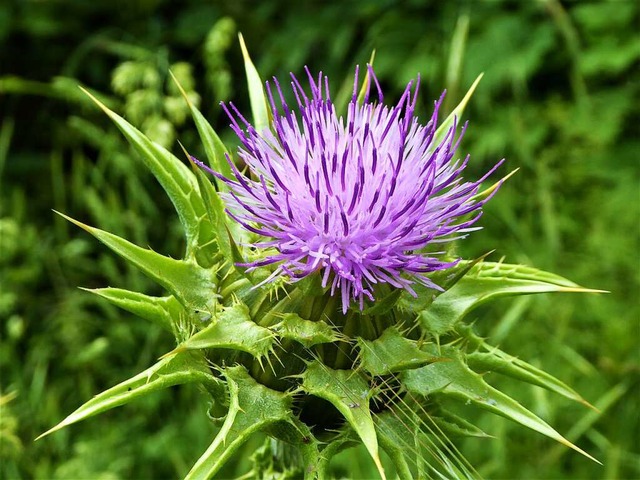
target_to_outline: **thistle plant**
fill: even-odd
[[[486,343],[466,320],[467,314],[479,305],[499,297],[537,293],[589,291],[561,277],[529,267],[479,259],[456,258],[451,245],[477,228],[483,205],[498,191],[501,180],[484,189],[483,183],[502,164],[498,162],[475,182],[462,179],[469,157],[460,160],[457,152],[464,129],[457,122],[478,81],[448,118],[438,125],[439,99],[426,125],[416,118],[419,81],[409,83],[396,105],[386,106],[372,67],[355,74],[353,94],[345,115],[340,115],[331,101],[328,78],[307,72],[308,84],[291,75],[295,105],[289,105],[277,80],[263,84],[242,43],[253,115],[251,122],[232,104],[222,105],[241,144],[236,156],[227,150],[212,127],[184,94],[206,152],[208,164],[186,154],[190,167],[96,100],[167,191],[184,228],[186,243],[184,259],[173,259],[67,217],[165,288],[168,295],[159,298],[118,288],[102,288],[89,291],[171,332],[178,345],[150,368],[91,399],[44,435],[161,389],[180,384],[197,383],[210,398],[210,420],[220,427],[211,444],[187,474],[187,478],[210,478],[258,431],[271,439],[255,457],[254,476],[328,478],[331,459],[344,449],[363,444],[382,478],[475,478],[479,474],[459,455],[451,437],[487,437],[464,413],[473,406],[507,418],[589,456],[516,400],[485,382],[484,373],[492,372],[551,391],[589,406],[581,396],[555,377]],[[383,466],[381,450],[389,457]]]

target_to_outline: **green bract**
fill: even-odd
[[[217,191],[226,187],[221,181],[215,187],[199,168],[192,169],[94,98],[121,131],[162,185],[174,205],[185,233],[186,253],[179,261],[133,244],[124,239],[66,217],[167,289],[167,297],[155,297],[116,288],[90,290],[113,304],[159,325],[174,335],[178,346],[149,368],[92,399],[42,436],[160,389],[184,383],[199,383],[212,399],[211,418],[220,425],[217,435],[186,478],[211,478],[253,433],[262,432],[276,441],[271,454],[277,458],[278,475],[325,479],[332,456],[359,443],[365,446],[383,479],[386,475],[379,451],[388,453],[387,468],[403,479],[431,477],[477,477],[477,473],[456,453],[449,436],[485,437],[485,433],[460,415],[468,405],[497,414],[550,437],[592,458],[515,400],[486,383],[482,374],[492,371],[543,388],[588,405],[575,391],[550,375],[491,346],[474,334],[464,317],[477,306],[498,297],[551,292],[589,292],[564,278],[528,267],[478,260],[461,262],[454,268],[433,274],[444,293],[419,287],[417,299],[398,289],[381,290],[376,303],[361,311],[355,309],[342,313],[337,301],[313,276],[292,285],[281,282],[261,284],[271,271],[267,268],[249,273],[235,265],[254,255],[241,243],[244,233],[227,217]],[[212,169],[231,176],[224,154],[228,152],[213,129],[185,94]],[[259,76],[243,46],[255,126],[270,124],[271,118]],[[263,462],[257,461],[254,473],[258,478],[267,474]],[[453,121],[452,114],[435,135],[442,135]],[[470,96],[471,90],[453,114],[460,115]]]

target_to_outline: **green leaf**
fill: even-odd
[[[498,415],[502,416],[549,437],[575,450],[594,461],[599,463],[596,459],[567,440],[545,422],[510,397],[488,385],[481,376],[469,369],[464,363],[458,350],[453,347],[442,347],[442,356],[449,360],[437,362],[418,369],[405,371],[400,374],[402,382],[409,392],[425,396],[448,397],[462,401],[466,405],[474,405]]]
[[[488,197],[503,184],[519,171],[519,168],[517,168],[512,171],[496,182],[489,187],[478,193],[471,198],[475,202],[480,202]]]
[[[137,267],[152,279],[164,287],[171,293],[188,309],[214,311],[217,297],[215,279],[215,273],[210,270],[206,270],[189,261],[177,260],[161,255],[151,250],[142,248],[108,232],[88,226],[63,214],[56,212],[64,218],[88,232],[120,256]]]
[[[314,480],[322,480],[334,477],[329,473],[333,470],[330,467],[330,462],[333,457],[343,451],[361,444],[360,440],[352,428],[346,425],[338,429],[338,434],[330,439],[322,449],[320,457],[315,469],[310,469],[309,474],[305,479]]]
[[[302,319],[298,314],[292,313],[288,313],[283,316],[282,321],[270,327],[270,329],[278,334],[282,338],[294,340],[307,348],[317,344],[330,343],[338,341],[342,338],[335,329],[323,321],[314,322],[309,320]]]
[[[380,442],[381,447],[388,453],[395,465],[401,478],[440,478],[473,479],[478,478],[464,458],[459,455],[441,430],[431,427],[436,419],[429,415],[426,423],[419,413],[424,412],[424,408],[418,405],[396,404],[392,408],[375,416],[376,429]],[[417,470],[417,474],[413,474],[412,470]]]
[[[213,319],[212,323],[189,338],[166,356],[176,354],[186,350],[196,350],[212,348],[223,348],[244,351],[256,357],[259,361],[272,350],[275,340],[274,334],[268,329],[257,325],[250,317],[248,307],[242,304],[238,304],[231,307],[227,307],[221,314]]]
[[[253,125],[257,132],[259,133],[268,128],[271,123],[271,115],[264,89],[264,83],[261,79],[259,74],[250,57],[246,46],[242,34],[239,34],[239,39],[245,66],[248,87],[253,119]]]
[[[443,121],[436,131],[432,142],[433,148],[441,144],[447,134],[449,129],[453,126],[454,120],[459,124],[460,119],[467,104],[484,74],[480,74],[473,83],[466,94],[460,102],[447,118]]]
[[[305,297],[321,297],[327,292],[330,287],[322,287],[322,277],[319,272],[315,272],[315,273],[308,275],[295,283],[297,289],[300,290]]]
[[[373,375],[380,376],[412,368],[417,368],[438,359],[418,348],[418,342],[405,338],[395,327],[391,327],[386,329],[380,337],[373,341],[368,341],[361,338],[356,339],[360,348],[360,363],[364,369]]]
[[[356,100],[358,105],[363,105],[365,97],[370,90],[370,86],[371,80],[368,67],[365,70],[365,75],[364,79],[363,84],[359,92]],[[368,64],[369,65],[373,66],[376,51],[373,49]]]
[[[361,313],[363,316],[370,315],[383,315],[387,313],[393,309],[401,297],[401,296],[405,290],[404,289],[396,288],[389,293],[383,297],[375,301],[371,306],[364,309]]]
[[[492,437],[481,430],[481,429],[464,419],[442,408],[429,418],[432,421],[440,431],[447,435],[466,437],[484,438],[488,438]]]
[[[203,244],[203,239],[214,240],[213,233],[210,229],[210,225],[200,221],[206,214],[206,210],[199,195],[196,181],[189,168],[163,147],[153,142],[124,119],[108,108],[87,91],[83,90],[111,119],[121,131],[134,149],[139,153],[141,158],[163,187],[173,204],[178,214],[180,221],[184,228],[187,241],[187,255],[193,255],[199,244]]]
[[[415,439],[418,434],[412,427],[414,423],[401,420],[398,415],[388,411],[375,415],[375,422],[376,430],[380,445],[389,456],[396,468],[397,474],[400,480],[411,480],[416,478],[409,465],[407,458],[413,459],[411,453],[415,453]],[[411,463],[415,464],[415,460]]]
[[[233,256],[226,223],[228,218],[225,211],[225,207],[221,199],[212,184],[199,167],[192,162],[191,165],[198,183],[199,191],[205,206],[208,220],[212,226],[218,249],[225,259],[231,263],[233,260]]]
[[[382,478],[386,478],[379,456],[377,438],[369,407],[369,403],[372,393],[367,381],[359,374],[351,370],[337,370],[331,369],[318,361],[314,361],[309,363],[304,373],[300,375],[302,379],[302,389],[309,394],[325,399],[336,407],[359,436],[373,460]]]
[[[240,265],[248,263],[244,257],[242,252],[238,246],[230,230],[227,227],[227,238],[229,243],[231,254],[232,264],[236,271],[248,280],[254,285],[258,283],[255,279],[253,273],[247,271],[249,267],[246,267]]]
[[[113,304],[138,316],[158,325],[171,333],[175,333],[175,328],[179,320],[180,316],[186,313],[183,307],[173,296],[161,297],[153,297],[140,293],[122,289],[108,287],[110,288],[87,289],[83,289],[89,292],[96,294]]]
[[[197,108],[191,101],[189,97],[172,72],[170,72],[175,83],[188,105],[208,159],[208,163],[212,169],[228,178],[233,178],[232,170],[226,158],[228,151],[211,125]],[[225,192],[228,188],[224,182],[218,182],[218,187]]]
[[[402,294],[398,302],[398,307],[409,312],[418,314],[429,307],[442,292],[417,283],[413,287],[416,293],[416,298],[403,289]],[[476,259],[468,261],[461,261],[449,269],[437,271],[433,272],[430,276],[431,280],[445,291],[449,290],[477,264],[483,261],[491,252],[489,252]]]
[[[317,442],[315,447],[318,447],[321,443],[316,440],[310,428],[295,416],[293,416],[286,421],[279,421],[268,426],[264,431],[271,437],[292,445],[312,443]]]
[[[127,403],[147,394],[176,385],[196,382],[206,384],[209,389],[219,391],[224,390],[224,384],[211,375],[205,359],[200,355],[190,352],[163,359],[150,368],[131,378],[99,394],[83,405],[53,428],[39,436],[36,440],[77,422]]]
[[[280,422],[292,422],[291,401],[290,395],[272,390],[258,383],[249,375],[243,366],[224,368],[223,373],[226,378],[230,397],[230,406],[224,424],[207,450],[198,460],[186,476],[184,480],[207,479],[212,478],[238,448],[255,432],[267,429],[271,425]]]
[[[460,320],[473,309],[482,304],[497,297],[552,292],[601,292],[584,288],[562,277],[532,268],[524,266],[491,262],[483,262],[476,265],[452,287],[437,297],[430,306],[420,314],[419,320],[424,329],[431,334],[438,336],[451,331]]]
[[[509,355],[496,348],[491,348],[487,344],[485,348],[491,349],[489,352],[476,352],[466,355],[466,360],[470,368],[476,371],[483,372],[492,371],[547,389],[591,408],[595,408],[585,400],[574,390],[553,376],[515,357]]]
[[[335,439],[327,442],[326,440],[320,441],[315,438],[309,426],[299,420],[297,416],[293,415],[286,421],[281,421],[266,426],[263,431],[272,438],[274,438],[293,446],[301,453],[302,459],[302,465],[297,465],[293,470],[298,472],[292,477],[284,477],[287,478],[300,478],[300,472],[304,475],[303,479],[314,480],[319,480],[327,477],[328,460],[342,449],[338,448],[333,452],[331,446],[335,445]],[[283,459],[286,463],[291,457],[286,454]],[[349,429],[350,434],[353,436],[353,431]],[[353,441],[353,437],[349,437],[349,440]],[[345,444],[344,440],[341,445]]]

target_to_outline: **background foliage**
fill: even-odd
[[[171,478],[184,474],[210,440],[212,428],[204,421],[207,405],[196,390],[182,388],[154,396],[33,443],[33,439],[93,395],[147,367],[173,340],[155,328],[75,288],[112,285],[158,294],[157,286],[51,212],[52,208],[177,258],[182,249],[177,221],[166,198],[107,120],[76,87],[81,83],[156,140],[178,152],[176,138],[196,155],[200,150],[183,101],[167,76],[170,68],[224,138],[233,142],[217,102],[231,99],[245,112],[249,110],[236,32],[241,31],[264,78],[321,69],[329,75],[338,102],[356,63],[364,64],[376,48],[375,66],[387,97],[392,100],[418,71],[423,78],[422,107],[426,119],[432,102],[446,86],[450,109],[480,71],[486,73],[467,111],[471,124],[462,148],[472,153],[471,173],[478,174],[504,156],[510,169],[520,169],[486,208],[482,230],[459,246],[469,258],[496,249],[492,255],[553,271],[586,286],[610,290],[611,295],[521,298],[475,313],[476,329],[506,350],[553,373],[601,409],[596,413],[529,387],[511,393],[604,463],[602,468],[543,437],[485,415],[483,429],[498,438],[463,443],[462,452],[486,478],[640,478],[639,417],[640,260],[639,256],[640,46],[640,4],[634,1],[504,1],[352,0],[348,2],[248,1],[183,1],[180,9],[167,0],[106,1],[50,0],[37,2],[14,0],[0,4],[0,318],[0,477],[5,478]],[[371,477],[374,471],[366,455],[350,455],[335,460],[335,475]],[[229,465],[226,476],[243,474],[260,442],[257,438],[237,464]]]

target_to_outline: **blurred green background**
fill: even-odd
[[[85,234],[52,213],[52,208],[166,254],[180,256],[183,248],[177,219],[163,193],[105,117],[76,87],[82,84],[156,140],[179,154],[178,139],[195,155],[202,151],[185,105],[167,74],[170,68],[224,139],[234,144],[218,101],[232,100],[246,113],[249,109],[237,32],[242,32],[262,78],[302,72],[303,66],[329,74],[336,99],[351,80],[355,64],[363,65],[376,49],[375,68],[389,102],[420,72],[422,76],[420,117],[428,119],[433,100],[447,87],[446,111],[454,107],[479,72],[485,75],[465,115],[471,123],[462,148],[473,155],[468,175],[478,176],[503,156],[509,160],[501,173],[520,169],[485,209],[481,230],[460,245],[461,254],[472,258],[495,248],[493,256],[559,273],[584,286],[608,290],[611,294],[525,297],[473,313],[476,329],[501,348],[542,368],[569,384],[600,409],[598,413],[530,386],[500,385],[605,465],[599,466],[542,436],[479,412],[480,425],[496,439],[461,441],[461,451],[486,478],[640,479],[640,301],[640,35],[640,1],[485,0],[449,1],[426,0],[266,1],[164,0],[6,0],[0,3],[0,477],[77,479],[174,478],[184,474],[213,438],[213,426],[206,421],[206,399],[195,389],[180,387],[84,422],[35,443],[33,439],[98,392],[139,372],[172,347],[173,339],[152,325],[118,310],[76,287],[116,286],[157,294],[160,289]],[[335,476],[366,478],[375,474],[365,452],[336,459]],[[254,443],[224,473],[232,477],[247,471]]]

